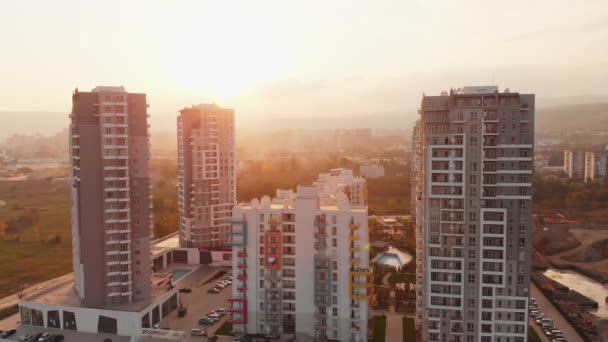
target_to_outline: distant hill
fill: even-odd
[[[573,104],[548,107],[537,107],[536,120],[536,128],[542,130],[561,130],[584,129],[604,129],[608,130],[608,101],[606,102],[582,104]]]

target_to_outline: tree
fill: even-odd
[[[24,294],[25,290],[29,285],[28,285],[24,283],[20,285],[19,284],[18,293],[17,291],[17,296],[19,299],[23,299],[24,298]]]

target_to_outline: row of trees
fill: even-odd
[[[574,209],[580,211],[590,211],[608,208],[608,181],[600,182],[581,183],[556,177],[545,177],[537,176],[534,180],[534,199],[535,209]]]

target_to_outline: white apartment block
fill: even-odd
[[[606,176],[608,159],[608,153],[605,151],[597,151],[593,152],[585,152],[584,157],[584,182],[592,182],[598,180],[602,180]]]
[[[368,327],[372,294],[372,272],[369,267],[367,206],[365,198],[365,180],[352,176],[352,170],[336,169],[327,174],[321,174],[313,186],[298,186],[296,193],[291,190],[277,190],[276,198],[271,199],[267,196],[237,205],[233,210],[232,223],[233,267],[235,276],[231,312],[234,331],[244,333],[260,333],[278,336],[299,336],[319,340],[366,341],[371,331]]]
[[[414,130],[413,170],[416,183],[414,190],[417,242],[417,300],[416,323],[425,341],[527,342],[532,212],[532,194],[534,123],[534,95],[526,95],[507,91],[500,93],[497,87],[466,87],[440,96],[424,96],[421,105],[421,117]]]
[[[231,211],[236,202],[236,170],[234,113],[233,109],[224,109],[214,104],[202,104],[181,110],[177,119],[179,175],[178,204],[180,216],[180,242],[182,247],[208,248],[226,246],[230,238],[230,225]]]
[[[585,168],[585,157],[584,152],[580,151],[567,149],[568,150],[564,150],[564,171],[569,178],[581,178],[584,176]]]

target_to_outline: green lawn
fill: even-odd
[[[416,335],[414,318],[403,317],[403,342],[409,342],[416,341]]]
[[[232,328],[233,330],[232,324],[227,321],[226,321],[216,330],[215,335],[225,335],[232,336]]]
[[[373,342],[383,342],[385,341],[386,329],[386,316],[374,316],[373,319]]]
[[[532,326],[529,326],[529,333],[532,342],[541,342],[542,340],[538,335],[536,331],[534,330]]]

